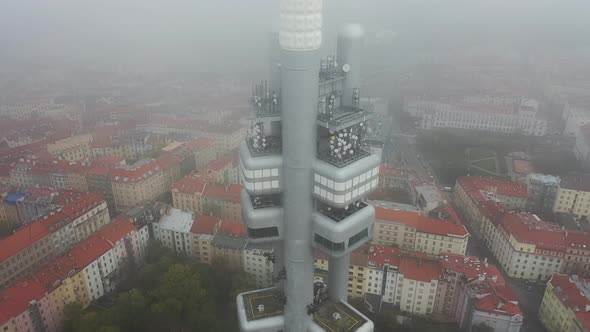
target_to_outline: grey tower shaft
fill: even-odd
[[[281,63],[282,122],[284,198],[284,215],[285,233],[284,262],[287,274],[285,285],[285,294],[288,299],[285,308],[285,332],[307,332],[311,320],[306,307],[313,302],[314,261],[311,244],[313,203],[311,194],[313,190],[312,181],[312,168],[316,154],[316,125],[318,92],[319,56],[316,50],[302,52],[296,51],[282,50]]]
[[[329,296],[332,300],[336,302],[340,301],[345,302],[347,301],[348,291],[348,274],[350,262],[350,258],[351,254],[347,253],[341,257],[336,258],[334,257],[329,259],[328,284],[328,288]]]

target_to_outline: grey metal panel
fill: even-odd
[[[332,165],[319,159],[316,160],[314,164],[314,172],[338,182],[344,182],[370,170],[380,165],[381,161],[377,155],[372,154],[346,166],[340,168]]]
[[[270,155],[253,157],[250,152],[247,146],[246,142],[242,142],[239,147],[239,153],[242,164],[246,169],[251,170],[256,170],[268,168],[281,168],[283,163],[283,159],[281,155]]]
[[[374,207],[368,205],[365,207],[341,221],[337,222],[318,212],[314,212],[313,217],[313,232],[318,234],[335,243],[346,242],[346,247],[345,251],[348,251],[348,241],[350,238],[366,228],[370,231],[374,221],[375,215],[375,211]]]
[[[253,238],[249,238],[249,242],[256,243],[275,242],[283,239],[284,230],[283,219],[283,207],[273,207],[254,209],[247,191],[242,189],[241,195],[243,218],[245,221],[248,228],[257,229],[272,227],[277,227],[279,235],[278,237],[263,238],[259,239]]]

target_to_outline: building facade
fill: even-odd
[[[585,332],[590,330],[590,280],[574,276],[555,274],[548,282],[542,302],[539,311],[539,318],[547,330],[553,332]]]
[[[376,219],[373,237],[373,241],[379,244],[397,247],[406,250],[433,255],[437,255],[447,253],[452,253],[465,255],[469,234],[463,225],[454,223],[446,220],[441,220],[425,217],[416,212],[394,210],[376,207]]]
[[[123,211],[141,204],[143,202],[154,200],[166,191],[164,175],[160,166],[155,160],[141,160],[131,165],[119,167],[112,169],[110,173],[111,177],[111,182],[115,204],[118,211]]]
[[[456,102],[446,102],[431,100],[405,100],[405,112],[418,118],[418,128],[426,130],[437,128],[468,129],[504,133],[520,133],[530,136],[544,136],[547,130],[547,120],[540,117],[538,110],[539,105],[537,101],[530,99],[521,99],[513,103],[505,104],[483,103],[478,99],[475,103],[471,100],[463,100]]]

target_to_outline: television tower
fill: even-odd
[[[322,30],[322,0],[281,0],[279,41],[280,59],[273,68],[271,84],[262,82],[253,87],[252,103],[255,114],[247,139],[240,147],[240,172],[245,188],[242,194],[243,213],[251,243],[274,243],[274,287],[237,295],[237,305],[241,331],[271,332],[344,331],[373,332],[373,323],[347,303],[350,253],[369,240],[373,232],[374,208],[363,201],[377,187],[380,158],[365,150],[364,139],[371,114],[360,107],[360,58],[363,40],[363,29],[357,24],[348,24],[339,32],[337,54],[321,58]],[[325,283],[314,280],[314,249],[320,250],[329,256],[329,270]]]

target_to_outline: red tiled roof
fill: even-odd
[[[11,287],[0,291],[0,325],[3,325],[11,319],[17,317],[29,307],[32,300],[40,301],[46,294],[45,290],[41,284],[32,280],[27,279],[18,282],[18,283]]]
[[[566,248],[572,248],[580,250],[590,251],[590,233],[585,232],[569,231],[565,233],[565,238]]]
[[[573,311],[580,320],[580,321],[584,323],[586,328],[590,328],[590,311],[587,311],[587,306],[590,306],[590,298],[582,292],[578,285],[584,284],[586,288],[586,293],[590,287],[590,279],[577,277],[577,280],[570,276],[559,274],[554,274],[549,282],[554,287],[553,291],[556,296],[563,305]]]
[[[112,222],[106,225],[96,232],[95,235],[114,244],[136,229],[136,228],[132,221],[132,218],[128,216],[119,216]]]
[[[246,228],[244,224],[242,222],[236,221],[223,220],[219,229],[220,234],[221,233],[228,234],[239,237],[245,237],[246,235]]]
[[[165,153],[160,156],[157,160],[157,162],[160,166],[162,170],[167,170],[175,166],[180,164],[182,161],[179,157],[174,154],[170,153]]]
[[[441,264],[438,262],[430,260],[422,259],[418,257],[414,257],[402,256],[400,263],[399,270],[404,276],[404,278],[409,279],[415,280],[423,282],[430,282],[433,280],[438,280],[441,274]]]
[[[0,240],[0,262],[3,262],[21,251],[46,237],[51,233],[45,224],[40,221],[33,222],[15,232],[15,233],[4,239]],[[63,215],[60,215],[54,218],[60,220]]]
[[[372,245],[369,250],[368,262],[369,266],[381,269],[385,264],[399,266],[400,260],[400,249],[396,248],[388,247],[380,245]]]
[[[133,165],[129,166],[113,168],[111,172],[111,179],[116,182],[132,183],[133,182],[135,183],[140,182],[160,172],[161,168],[158,163],[154,160],[150,160],[137,167],[132,167]]]
[[[195,152],[201,151],[209,147],[213,144],[213,140],[209,138],[205,137],[199,137],[197,139],[187,143],[186,146],[190,151]]]
[[[68,198],[62,208],[51,212],[47,215],[39,218],[35,220],[26,226],[21,228],[10,236],[4,239],[0,240],[0,263],[28,247],[41,240],[51,233],[60,229],[64,226],[103,202],[104,200],[102,195],[98,193],[78,194],[77,193]],[[60,193],[58,197],[62,198]]]
[[[535,215],[524,213],[510,213],[500,219],[499,224],[507,233],[515,237],[518,241],[523,243],[534,244],[537,249],[548,250],[562,253],[565,249],[565,234],[558,225],[545,222]]]
[[[469,281],[476,280],[483,276],[488,280],[495,283],[504,284],[505,280],[502,274],[496,266],[492,264],[488,264],[487,261],[482,261],[479,257],[469,256],[448,253],[441,256],[441,263],[443,268],[459,273],[465,276]]]
[[[200,215],[195,217],[194,221],[191,227],[191,233],[198,234],[206,234],[213,235],[216,233],[221,222],[221,219],[213,216]]]
[[[202,194],[206,186],[207,182],[203,180],[199,177],[192,175],[188,175],[174,183],[171,190],[186,193],[192,193],[190,194],[198,193]]]
[[[457,179],[457,183],[461,185],[465,191],[470,192],[483,190],[484,191],[494,192],[498,195],[528,198],[527,187],[525,184],[502,181],[483,177],[467,176],[462,176]]]
[[[110,169],[106,167],[92,167],[87,173],[87,175],[93,175],[108,176],[110,171]]]
[[[228,184],[228,185],[212,183],[208,183],[205,187],[203,192],[203,196],[206,197],[218,199],[226,201],[230,201],[236,203],[241,203],[241,192],[243,188],[243,185],[237,184]]]
[[[237,159],[239,154],[235,153],[230,154],[218,159],[211,162],[205,166],[205,169],[217,171],[227,167],[231,167],[238,164]]]
[[[34,276],[46,289],[50,291],[58,287],[61,281],[72,275],[72,270],[75,273],[79,272],[113,247],[115,243],[133,231],[135,227],[131,222],[129,217],[119,217],[111,223],[104,226],[94,234],[77,244],[66,254],[55,259],[48,265],[34,275]]]
[[[502,285],[493,285],[480,288],[480,294],[474,306],[479,310],[484,311],[498,315],[511,315],[509,316],[519,315],[524,316],[524,315],[518,304],[518,299],[516,293],[512,290]]]
[[[463,225],[454,223],[450,221],[430,218],[422,216],[419,213],[410,211],[395,210],[378,207],[376,207],[376,219],[401,223],[415,227],[417,231],[425,233],[447,236],[451,236],[464,237],[469,235],[469,234]]]

